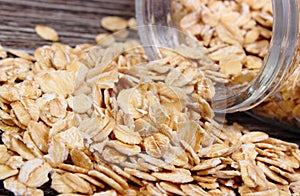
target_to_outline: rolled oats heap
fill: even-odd
[[[214,92],[215,78],[208,74],[215,70],[208,70],[209,56],[204,52],[202,57],[186,58],[184,53],[188,48],[178,48],[177,52],[161,49],[164,58],[154,61],[148,61],[143,48],[137,41],[128,39],[124,42],[117,42],[117,37],[110,35],[99,35],[96,40],[100,45],[84,44],[73,47],[59,43],[40,47],[31,55],[23,51],[9,50],[1,50],[0,71],[0,126],[3,143],[0,147],[0,176],[5,188],[17,195],[43,195],[42,185],[51,180],[51,188],[61,195],[188,195],[242,195],[246,196],[265,195],[300,195],[300,152],[298,145],[273,138],[262,132],[250,132],[236,123],[232,125],[220,124],[214,120],[214,114],[210,105]],[[123,38],[125,34],[116,34]]]

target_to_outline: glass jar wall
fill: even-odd
[[[139,26],[139,31],[143,44],[149,46],[147,53],[152,58],[160,58],[156,46],[174,48],[184,43],[183,34],[192,38],[205,49],[205,53],[214,63],[214,70],[219,72],[212,77],[218,78],[215,83],[217,87],[216,95],[212,101],[216,112],[230,112],[250,110],[259,115],[269,118],[275,118],[281,122],[291,125],[299,124],[300,110],[300,82],[298,57],[299,7],[297,0],[279,1],[274,0],[258,1],[237,0],[233,1],[209,0],[196,0],[192,1],[184,0],[136,0],[136,15]],[[164,31],[160,30],[163,25]]]

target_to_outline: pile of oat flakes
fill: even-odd
[[[272,35],[273,16],[272,5],[272,0],[236,0],[232,1],[224,0],[172,0],[173,15],[176,26],[186,33],[196,37],[200,43],[208,49],[208,56],[217,64],[223,79],[222,82],[226,83],[230,86],[235,85],[247,84],[254,78],[263,64],[263,60],[266,56],[269,48]],[[299,80],[300,72],[299,67],[294,73],[288,76],[276,95],[267,100],[262,104],[253,110],[255,113],[266,117],[278,119],[280,122],[291,125],[300,125],[299,121],[300,117],[300,92],[299,94],[300,85]]]
[[[44,195],[39,187],[51,180],[51,187],[61,195],[243,195],[247,196],[264,195],[300,195],[300,152],[298,145],[273,138],[262,132],[250,132],[237,124],[229,125],[221,125],[214,121],[214,115],[209,103],[214,94],[214,84],[201,69],[205,66],[201,57],[188,60],[182,55],[163,49],[164,59],[148,62],[143,49],[137,41],[115,42],[113,36],[102,34],[96,38],[100,45],[83,44],[73,47],[58,43],[36,49],[33,56],[22,51],[16,50],[1,51],[0,70],[0,127],[4,144],[0,146],[0,178],[4,183],[4,187],[17,195]],[[58,40],[56,32],[46,27],[41,26],[35,29],[43,39]],[[114,21],[126,22],[125,28],[135,22],[113,17]]]

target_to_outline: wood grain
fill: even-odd
[[[134,16],[134,0],[0,0],[0,43],[6,48],[24,49],[28,51],[32,51],[37,47],[51,43],[41,39],[35,34],[34,29],[35,25],[47,25],[56,29],[60,36],[60,41],[73,46],[77,44],[86,43],[95,43],[94,39],[97,34],[106,31],[100,27],[100,21],[102,17],[110,15],[115,15],[127,18]],[[244,113],[227,114],[227,119],[229,123],[238,122],[251,130],[260,130],[268,132],[272,136],[300,144],[300,136],[297,132],[293,133],[285,128],[262,122]],[[50,188],[50,183],[46,183],[42,188],[47,196],[56,195],[58,194]],[[14,195],[3,188],[3,184],[0,182],[0,196]]]
[[[43,40],[36,35],[33,28],[37,25],[47,25],[53,27],[59,33],[61,42],[74,46],[74,45],[84,43],[95,43],[94,39],[97,34],[106,31],[99,26],[101,18],[108,15],[116,15],[128,18],[134,16],[134,0],[110,0],[112,1],[104,0],[27,0],[0,0],[0,16],[1,20],[0,27],[0,41],[3,46],[7,48],[14,48],[32,50],[39,46],[41,46],[50,43]]]

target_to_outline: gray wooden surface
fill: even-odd
[[[97,34],[106,31],[100,27],[100,21],[103,16],[112,15],[116,15],[128,18],[134,16],[134,0],[0,0],[0,43],[6,48],[25,49],[31,51],[35,48],[50,43],[41,39],[35,34],[34,29],[35,25],[47,25],[56,29],[60,36],[61,42],[72,45],[83,43],[95,43],[94,39]],[[252,130],[263,130],[275,137],[300,144],[300,139],[299,134],[288,131],[285,127],[281,127],[275,124],[270,124],[259,121],[251,117],[244,113],[229,114],[227,117],[228,123],[237,121]],[[52,195],[57,195],[57,193],[49,188],[50,184],[48,183],[41,188],[45,191],[45,196]],[[9,191],[3,190],[3,184],[0,188],[0,195],[12,195]]]
[[[32,49],[48,43],[37,36],[34,31],[35,25],[47,25],[56,29],[60,36],[61,42],[73,45],[84,43],[94,43],[94,39],[96,34],[106,31],[100,28],[100,20],[103,16],[112,15],[122,16],[128,18],[134,15],[134,0],[0,0],[0,42],[6,47],[28,49]]]

